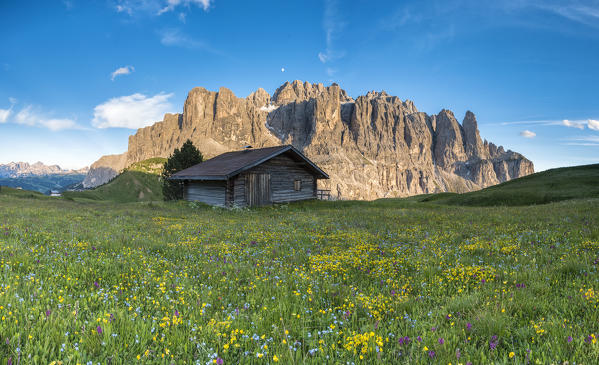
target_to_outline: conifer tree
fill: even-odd
[[[189,138],[180,149],[175,149],[173,153],[164,164],[163,171],[161,176],[162,180],[162,185],[163,195],[165,200],[175,200],[183,198],[183,187],[182,182],[175,180],[168,180],[172,175],[180,171],[195,165],[203,161],[203,157],[200,151],[194,146]]]

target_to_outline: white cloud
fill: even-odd
[[[158,13],[159,15],[166,12],[173,11],[177,6],[182,5],[189,7],[192,5],[200,6],[204,11],[208,10],[209,6],[210,6],[211,0],[167,0],[166,6],[161,9]]]
[[[132,95],[113,98],[99,105],[94,108],[94,117],[92,124],[98,128],[113,128],[111,127],[136,129],[150,125],[157,121],[162,120],[164,114],[172,111],[173,107],[168,101],[173,95],[172,93],[167,94],[162,93],[149,97],[139,93],[136,93]]]
[[[588,128],[592,130],[599,131],[599,121],[597,120],[588,119],[587,124]]]
[[[326,0],[325,5],[325,10],[324,14],[323,25],[326,35],[326,48],[324,52],[319,52],[318,55],[319,60],[323,63],[330,62],[343,57],[346,53],[341,50],[337,50],[334,43],[347,24],[339,19],[339,12],[336,0]]]
[[[28,105],[20,110],[15,116],[13,122],[17,124],[35,127],[40,127],[49,129],[53,131],[56,131],[68,129],[84,129],[73,120],[66,118],[49,118],[42,113],[34,109],[33,105]]]
[[[580,129],[584,129],[585,128],[585,124],[581,122],[577,122],[568,120],[563,120],[562,123],[563,126]]]
[[[115,71],[111,73],[111,79],[113,82],[115,78],[120,75],[126,75],[131,73],[134,72],[134,67],[132,66],[126,66],[116,69]]]
[[[5,123],[8,119],[8,118],[12,111],[11,109],[0,109],[0,123]]]
[[[523,130],[525,131],[520,132],[520,136],[524,137],[525,138],[534,138],[536,135],[537,134],[533,132],[528,130]]]
[[[114,10],[121,13],[125,13],[131,16],[139,14],[139,13],[151,15],[159,15],[173,11],[174,11],[178,8],[190,9],[193,5],[199,7],[205,11],[207,11],[214,1],[210,0],[118,0]]]
[[[0,123],[5,123],[8,121],[8,117],[11,115],[14,104],[16,104],[17,101],[18,100],[12,97],[9,97],[10,107],[7,109],[0,109]]]

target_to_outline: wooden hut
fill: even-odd
[[[232,207],[237,206],[243,207],[312,199],[317,198],[317,179],[329,179],[327,174],[291,145],[253,149],[249,148],[239,151],[225,153],[172,175],[171,179],[183,181],[184,199],[191,201],[200,201],[211,205]]]

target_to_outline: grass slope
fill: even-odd
[[[167,159],[161,158],[152,158],[132,165],[108,183],[91,190],[74,192],[66,192],[62,194],[66,199],[83,200],[109,201],[121,203],[143,201],[156,201],[163,200],[162,189],[159,177],[162,170],[162,166]]]
[[[71,199],[78,200],[83,199],[87,200],[108,201],[123,203],[141,201],[153,201],[162,200],[162,189],[158,175],[150,174],[137,171],[125,171],[106,184],[100,186],[92,190],[72,192],[64,192],[63,195],[66,199]]]
[[[5,195],[3,196],[8,196],[20,198],[46,199],[54,199],[37,191],[33,191],[21,189],[17,189],[0,184],[0,196]]]
[[[450,193],[433,194],[422,197],[419,201],[426,202],[432,202],[442,204],[472,206],[520,206],[536,204],[544,204],[571,199],[594,198],[599,198],[599,164],[552,169],[537,173],[483,189],[478,191],[460,194]]]

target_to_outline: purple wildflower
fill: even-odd
[[[12,362],[12,358],[11,356],[8,360],[7,365],[12,365],[13,363]]]
[[[94,286],[97,288],[99,288],[99,283],[96,281],[94,281]]]
[[[471,323],[468,322],[466,327],[468,331],[470,331],[472,327]]]
[[[498,337],[495,335],[494,335],[489,342],[489,346],[490,350],[495,350],[498,344],[498,340],[497,342]]]
[[[428,353],[430,358],[434,358],[435,356],[435,352],[433,351],[429,351],[429,353]]]
[[[421,336],[418,336],[417,339],[419,342],[422,342],[422,340]]]
[[[52,311],[48,309],[45,313],[47,319],[50,315],[52,313],[50,312]]]
[[[456,351],[456,359],[459,360],[461,356],[461,351],[460,353],[459,347]]]
[[[222,358],[218,357],[216,360],[216,364],[218,365],[222,365],[224,364],[224,360]]]
[[[100,327],[102,326],[97,326],[97,332],[98,334],[102,334],[103,332],[102,328]]]
[[[431,330],[432,332],[436,331],[436,327],[432,327]]]
[[[567,342],[570,343],[574,340],[573,339],[572,336],[568,336],[567,338]]]
[[[438,341],[439,344],[443,345],[445,342],[444,338],[439,338]]]
[[[175,310],[174,315],[177,317],[179,317],[179,313],[178,310]]]
[[[400,337],[398,341],[399,345],[403,345],[406,344],[406,345],[410,342],[410,338],[407,336],[403,337]]]

